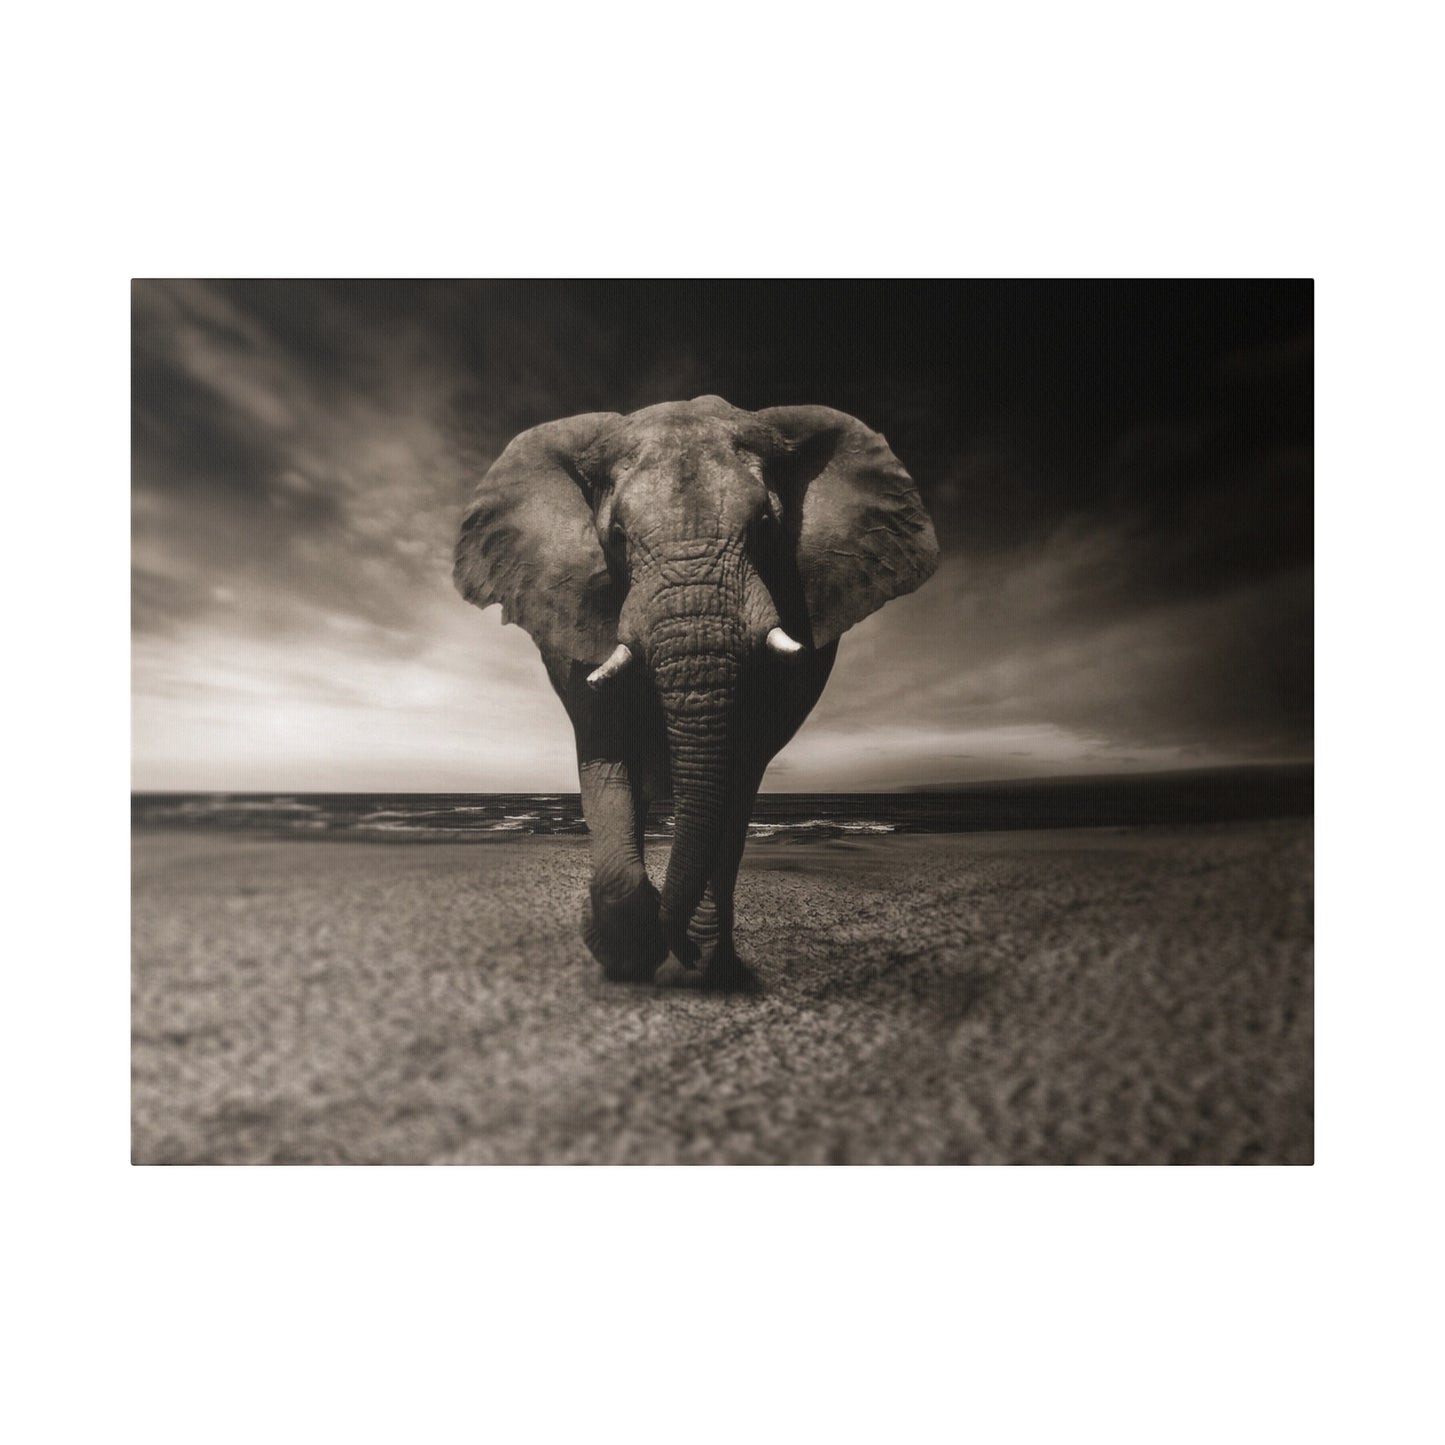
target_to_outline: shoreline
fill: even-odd
[[[462,846],[588,845],[590,834],[585,831],[547,833],[409,828],[395,831],[331,830],[300,831],[261,826],[239,827],[211,824],[131,823],[131,839],[152,838],[161,839],[204,838],[306,845],[423,846]],[[1241,828],[1314,826],[1314,815],[1283,815],[1263,818],[1226,818],[1205,821],[1171,820],[1129,823],[1089,822],[1058,826],[1000,825],[932,830],[899,826],[891,830],[833,837],[798,835],[749,836],[747,850],[757,847],[794,847],[808,844],[895,843],[907,839],[932,839],[1075,834],[1184,834]],[[646,834],[647,843],[670,848],[672,834]]]

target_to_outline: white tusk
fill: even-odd
[[[793,656],[804,650],[802,645],[793,639],[780,627],[773,627],[766,635],[765,644],[772,652],[785,656]]]
[[[595,689],[600,688],[624,671],[633,662],[633,655],[626,643],[619,643],[608,659],[591,673],[586,680],[589,686]]]

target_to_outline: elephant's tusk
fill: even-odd
[[[595,689],[600,688],[624,671],[633,662],[633,655],[629,647],[624,643],[619,643],[608,659],[591,673],[586,680],[589,686]]]
[[[765,643],[769,650],[783,656],[793,656],[804,650],[802,645],[793,639],[780,627],[774,627],[766,634]]]

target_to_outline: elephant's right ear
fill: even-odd
[[[486,473],[463,519],[455,553],[454,582],[462,596],[479,607],[501,603],[503,622],[520,624],[542,648],[580,662],[600,662],[615,649],[620,598],[609,573],[605,556],[595,533],[587,481],[579,462],[617,414],[593,413],[545,424],[518,435]]]

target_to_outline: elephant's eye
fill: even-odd
[[[609,548],[620,557],[625,554],[626,536],[620,522],[613,522],[609,529],[608,538]]]

